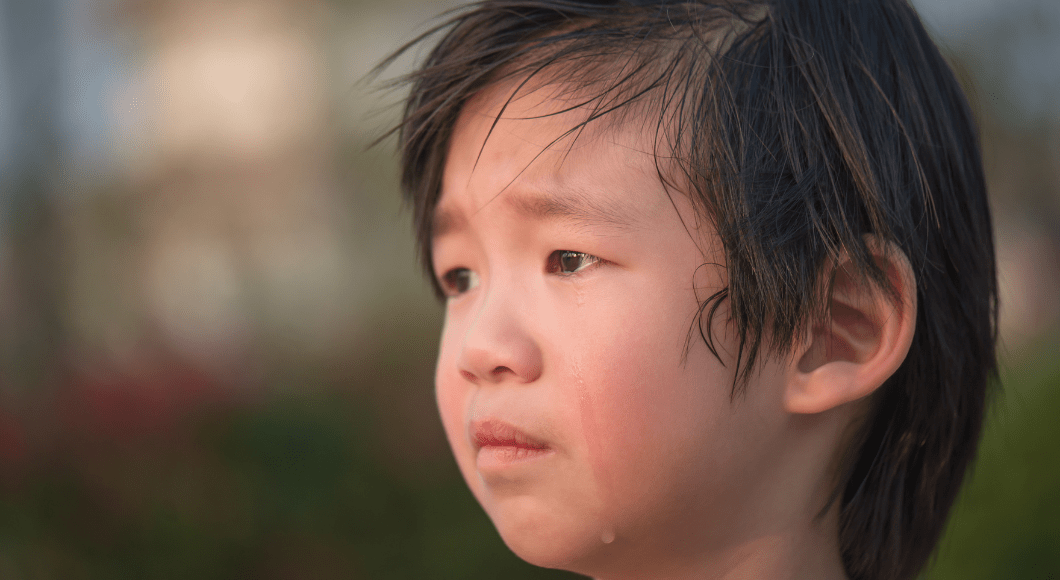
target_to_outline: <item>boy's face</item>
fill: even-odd
[[[684,344],[700,301],[724,286],[723,257],[709,227],[697,228],[692,209],[681,193],[668,198],[659,180],[649,140],[628,129],[604,130],[592,124],[572,142],[570,137],[551,143],[588,114],[585,109],[544,117],[568,107],[541,89],[512,101],[486,141],[486,136],[510,89],[501,86],[485,91],[465,107],[451,140],[433,245],[434,270],[450,293],[436,372],[437,398],[445,430],[462,474],[510,548],[531,563],[600,575],[610,567],[634,573],[642,562],[689,562],[739,541],[776,514],[777,505],[760,505],[781,482],[769,476],[783,465],[781,371],[770,361],[741,397],[730,403],[736,348],[725,327],[724,303],[714,330],[725,366],[712,356],[695,328],[687,363],[680,363]]]

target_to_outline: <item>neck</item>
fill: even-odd
[[[634,570],[626,570],[597,577],[593,580],[796,580],[848,580],[841,561],[837,535],[838,511],[834,506],[827,515],[819,520],[762,535],[722,547],[693,560],[680,563],[655,562],[652,566]]]

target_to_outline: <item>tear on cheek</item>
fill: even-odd
[[[596,488],[600,494],[598,505],[605,510],[613,504],[612,499],[614,486],[604,450],[604,440],[598,418],[599,400],[592,392],[586,382],[580,358],[576,356],[572,361],[571,375],[574,380],[577,394],[581,432],[585,441],[589,465]],[[614,538],[614,532],[605,529],[601,536],[602,540],[607,537]],[[607,512],[600,515],[608,521],[613,518]]]

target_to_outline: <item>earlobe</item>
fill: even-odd
[[[784,398],[785,407],[789,412],[805,414],[819,413],[872,394],[899,368],[910,348],[915,328],[917,307],[915,279],[908,259],[896,245],[882,243],[874,236],[866,235],[866,243],[877,264],[887,276],[898,295],[892,294],[858,278],[848,255],[844,255],[833,271],[825,271],[824,276],[834,275],[828,306],[829,317],[822,321],[815,321],[796,351],[790,367]]]

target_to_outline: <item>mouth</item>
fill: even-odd
[[[550,455],[553,451],[546,442],[530,435],[506,422],[494,419],[474,420],[469,427],[470,438],[477,455],[477,462],[479,469],[494,469]]]

